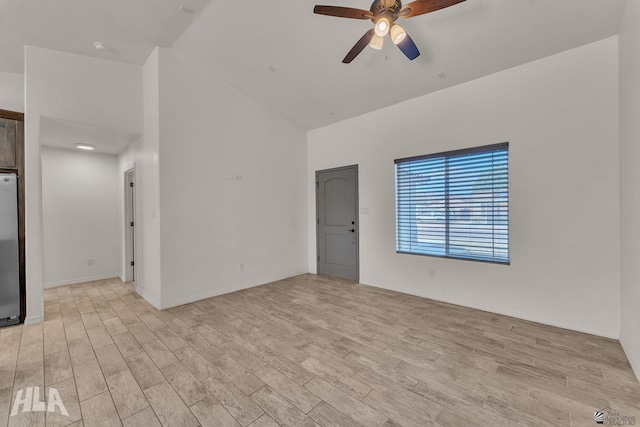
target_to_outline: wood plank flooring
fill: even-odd
[[[132,284],[113,279],[45,290],[45,323],[0,329],[0,426],[265,426],[429,426],[450,427],[473,426],[593,426],[593,413],[605,407],[640,421],[640,387],[617,340],[612,340],[310,274],[162,311],[153,308],[135,293]],[[57,390],[67,412],[23,412],[24,405],[11,417],[14,400],[29,387],[38,387],[37,401],[46,401],[52,388]]]

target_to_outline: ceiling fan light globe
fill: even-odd
[[[396,45],[400,43],[405,39],[407,34],[405,30],[399,25],[396,24],[391,27],[390,31],[390,35],[393,42]]]
[[[382,17],[376,22],[375,27],[375,31],[376,35],[380,37],[384,37],[389,32],[390,22],[387,17]]]
[[[369,44],[369,46],[373,49],[377,50],[381,50],[383,46],[383,41],[384,41],[383,37],[376,35],[374,35]]]

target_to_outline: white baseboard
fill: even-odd
[[[154,298],[153,298],[142,290],[142,289],[137,286],[135,288],[135,292],[137,293],[150,304],[155,308],[159,310],[161,310],[159,301],[158,301]]]
[[[194,295],[172,300],[172,301],[163,302],[160,306],[162,310],[190,303],[209,298],[234,292],[259,286],[281,280],[308,273],[308,271],[302,271],[298,272],[294,272],[290,274],[272,277],[260,280],[260,283],[255,283],[242,285],[228,286],[229,287],[215,289]]]
[[[70,279],[61,281],[51,282],[44,283],[44,289],[56,288],[62,286],[75,284],[88,282],[107,279],[118,278],[120,274],[116,273],[106,274],[102,275],[86,277],[74,279]]]
[[[35,324],[40,323],[44,321],[43,315],[38,315],[36,316],[27,316],[25,319],[24,324],[27,325]]]
[[[632,340],[627,340],[623,332],[621,330],[620,338],[620,342],[625,353],[639,382],[640,382],[640,354],[632,351],[632,346],[628,343]]]
[[[503,315],[529,321],[584,333],[618,340],[620,335],[620,331],[616,331],[593,328],[586,328],[578,325],[559,322],[541,317],[537,316],[533,316],[514,311],[501,309],[501,308],[486,306],[472,302],[456,300],[436,295],[429,294],[428,292],[418,292],[404,288],[398,287],[388,287],[376,285],[371,285],[360,283],[366,286],[370,286],[411,295],[430,299],[456,305],[480,310]]]

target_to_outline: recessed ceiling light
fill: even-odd
[[[182,4],[179,8],[179,11],[189,14],[193,14],[194,12],[194,10],[183,5]]]
[[[90,151],[95,149],[96,148],[94,145],[88,144],[75,144],[77,149]]]
[[[98,51],[105,51],[109,49],[109,47],[106,43],[100,42],[94,42],[93,45]]]

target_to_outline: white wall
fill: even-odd
[[[618,337],[620,321],[618,147],[617,36],[604,40],[310,132],[308,136],[308,202],[309,264],[315,272],[315,207],[314,171],[350,164],[359,164],[360,208],[368,208],[368,214],[360,214],[360,279],[362,283],[610,337]],[[511,262],[510,266],[400,254],[395,254],[395,220],[394,159],[503,142],[510,142]],[[435,278],[429,278],[430,269],[435,271]]]
[[[0,72],[0,109],[20,112],[24,112],[24,75],[15,73]]]
[[[118,276],[118,164],[116,155],[90,153],[47,147],[41,147],[42,169],[43,248],[44,274],[44,288],[114,277]],[[93,266],[88,265],[89,258],[93,260]]]
[[[620,171],[621,193],[621,325],[620,340],[639,380],[640,378],[640,261],[640,168],[640,95],[640,30],[640,2],[628,0],[619,36],[620,78],[619,86],[620,94]]]
[[[24,49],[27,57],[26,66],[30,68],[26,84],[37,98],[38,115],[140,134],[143,132],[142,68],[138,66],[52,50],[28,46]]]
[[[161,306],[160,233],[159,149],[160,138],[159,91],[159,49],[155,48],[143,67],[144,136],[120,156],[121,168],[122,173],[135,165],[136,171],[136,220],[137,224],[136,231],[136,291],[157,308]]]
[[[33,323],[43,320],[42,290],[43,286],[43,267],[40,144],[40,117],[44,116],[135,133],[142,133],[142,67],[65,53],[36,47],[25,46],[25,139],[26,233],[26,254],[27,310],[25,323]]]
[[[162,306],[167,307],[240,289],[307,272],[306,211],[306,136],[303,130],[241,92],[166,49],[160,49],[160,194],[162,218],[161,226]],[[225,179],[238,174],[242,179]],[[242,262],[245,271],[239,271]]]

